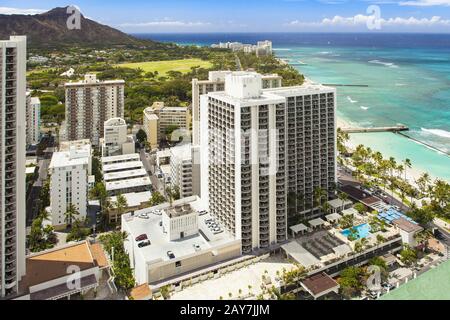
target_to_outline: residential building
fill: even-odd
[[[147,139],[150,145],[151,149],[156,149],[161,139],[166,136],[167,130],[173,129],[177,129],[185,131],[189,130],[190,120],[189,110],[185,107],[170,107],[166,106],[161,102],[156,102],[150,107],[146,108],[143,112],[143,120],[144,130],[147,135]],[[181,133],[185,136],[185,132]]]
[[[26,157],[25,153],[26,143],[26,36],[11,36],[9,40],[0,41],[0,104],[1,118],[0,139],[0,258],[0,298],[14,295],[18,290],[18,284],[25,272],[25,167]]]
[[[91,244],[87,241],[67,244],[52,249],[37,253],[33,253],[26,258],[27,273],[20,284],[20,295],[16,300],[49,300],[70,299],[71,296],[78,294],[86,294],[95,290],[100,285],[100,280],[104,277],[108,277],[109,261],[99,243]],[[74,284],[73,272],[79,272],[79,279],[78,285],[71,286],[67,284]]]
[[[118,117],[123,118],[124,114],[124,92],[125,80],[98,81],[95,74],[86,74],[84,80],[76,82],[70,82],[65,84],[66,98],[66,114],[65,118],[66,136],[68,140],[90,139],[93,145],[99,146],[99,139],[103,136],[104,130],[104,122],[112,118]]]
[[[78,219],[82,219],[86,217],[88,200],[88,185],[92,170],[92,149],[89,139],[66,142],[61,143],[60,151],[53,153],[49,168],[50,177],[50,206],[48,210],[51,216],[52,225],[57,229],[64,228],[67,223],[65,214],[72,203],[79,213]]]
[[[215,44],[211,45],[212,48],[216,48],[229,49],[235,52],[241,51],[247,54],[254,53],[258,56],[268,55],[272,55],[272,42],[268,40],[263,41],[258,41],[256,45],[249,44],[245,44],[238,42],[230,42]]]
[[[320,214],[319,210],[315,209],[314,190],[319,187],[327,192],[325,198],[332,198],[336,181],[336,162],[335,89],[315,84],[267,89],[262,89],[262,76],[254,72],[234,72],[226,76],[225,92],[211,92],[201,97],[201,118],[208,120],[201,123],[201,199],[208,204],[209,212],[221,221],[237,238],[242,240],[242,248],[245,253],[257,249],[264,249],[287,240],[287,227],[306,217]],[[294,201],[295,205],[288,208],[288,195],[304,201]]]
[[[171,171],[171,183],[173,187],[178,187],[180,192],[180,198],[188,197],[193,195],[193,177],[192,175],[193,171],[192,152],[192,148],[190,144],[178,146],[170,149],[171,153],[170,159]]]
[[[127,231],[128,237],[124,244],[126,251],[130,258],[131,267],[138,285],[149,284],[152,290],[171,283],[179,283],[183,277],[188,278],[190,274],[204,268],[211,268],[210,273],[214,272],[214,268],[219,268],[218,264],[239,257],[241,253],[240,241],[236,239],[228,232],[223,230],[219,233],[213,231],[204,221],[212,218],[209,214],[199,216],[199,212],[202,208],[198,197],[190,197],[173,201],[173,204],[166,203],[153,207],[122,215],[122,231]],[[150,242],[148,246],[140,247],[136,238],[145,233]]]
[[[120,194],[124,194],[151,191],[151,182],[147,172],[138,154],[134,153],[135,154],[128,154],[115,156],[105,157],[102,158],[102,166],[104,183],[109,196],[116,196]]]
[[[200,96],[210,92],[225,91],[225,76],[232,73],[232,71],[211,71],[209,73],[208,80],[204,80],[192,79],[192,125],[193,135],[192,139],[193,145],[200,145]],[[276,74],[268,74],[266,75],[262,75],[262,86],[264,89],[281,87],[282,83],[282,77]]]
[[[155,114],[153,109],[151,108],[146,108],[143,113],[143,129],[146,133],[148,142],[151,150],[157,149],[159,145],[159,117]]]
[[[128,135],[127,125],[124,119],[120,118],[112,118],[104,122],[104,134],[102,139],[101,137],[102,153],[103,156],[112,156],[117,155],[130,154],[135,153],[135,143],[134,139],[132,135]]]
[[[39,97],[31,97],[31,93],[27,92],[26,120],[26,142],[27,146],[31,145],[35,145],[39,143],[40,137],[40,110],[41,106]]]

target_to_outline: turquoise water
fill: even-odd
[[[352,134],[351,141],[355,144],[363,144],[383,153],[385,157],[394,156],[398,162],[406,158],[411,159],[415,169],[428,172],[433,176],[450,181],[450,108],[450,55],[448,50],[436,49],[401,49],[397,48],[383,49],[353,48],[300,48],[280,46],[276,52],[277,56],[286,60],[313,81],[329,84],[357,84],[368,85],[368,87],[337,87],[338,97],[338,115],[354,126],[370,127],[403,124],[411,128],[407,135],[442,151],[440,152],[401,136],[392,133]]]
[[[338,116],[356,126],[370,127],[403,124],[412,129],[407,134],[416,139],[439,149],[441,153],[401,136],[389,133],[363,134],[354,134],[350,136],[353,143],[363,144],[383,153],[385,157],[393,156],[399,161],[408,158],[412,160],[413,169],[427,172],[434,177],[438,177],[450,181],[450,102],[450,35],[438,34],[318,34],[296,33],[213,33],[209,34],[160,34],[140,35],[141,37],[184,44],[209,45],[220,42],[233,41],[252,43],[264,39],[272,40],[276,55],[284,59],[312,80],[327,84],[363,84],[369,87],[337,87],[338,97]]]
[[[371,228],[369,224],[363,224],[353,227],[357,232],[357,239],[365,238],[368,236],[369,236]],[[350,229],[346,229],[342,231],[341,230],[341,234],[347,237],[350,235]]]

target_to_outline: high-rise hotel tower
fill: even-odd
[[[210,212],[222,222],[236,237],[242,239],[242,252],[249,252],[256,249],[265,249],[286,240],[288,227],[305,216],[318,214],[313,190],[320,188],[328,192],[329,197],[333,196],[336,179],[336,156],[335,89],[316,84],[307,84],[300,86],[262,89],[261,75],[254,72],[234,72],[226,75],[224,92],[212,92],[201,96],[200,116],[201,120],[201,198],[208,203]],[[292,203],[294,198],[295,207],[288,205],[288,201]]]
[[[25,154],[26,132],[26,36],[11,36],[10,40],[0,41],[0,297],[6,297],[17,292],[19,281],[25,273]]]

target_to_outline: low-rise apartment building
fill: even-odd
[[[112,118],[104,122],[104,137],[100,139],[100,141],[102,148],[102,156],[111,156],[127,154],[135,153],[135,143],[134,139],[132,135],[128,135],[127,125],[124,119],[120,118]]]
[[[171,172],[171,183],[173,187],[178,187],[180,192],[180,198],[188,197],[193,195],[193,175],[192,148],[190,144],[187,145],[178,146],[170,149],[171,154],[170,158]]]
[[[128,154],[119,156],[103,157],[102,162],[103,177],[106,189],[109,196],[116,196],[121,194],[150,191],[151,189],[151,182],[147,172],[138,154]]]
[[[156,102],[150,107],[146,108],[143,112],[143,127],[147,135],[147,139],[152,149],[155,149],[163,137],[171,138],[167,136],[168,131],[173,131],[173,129],[184,130],[184,131],[189,130],[190,120],[189,110],[185,107],[174,107],[166,106],[161,102]]]

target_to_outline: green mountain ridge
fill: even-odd
[[[81,46],[95,46],[99,47],[110,46],[144,46],[148,48],[164,48],[173,45],[164,44],[148,40],[141,40],[108,26],[96,22],[84,17],[81,13],[81,29],[70,30],[67,26],[67,22],[71,14],[67,13],[67,7],[58,7],[42,14],[30,15],[0,15],[0,39],[9,39],[9,35],[26,35],[28,38],[28,44],[30,47]]]

